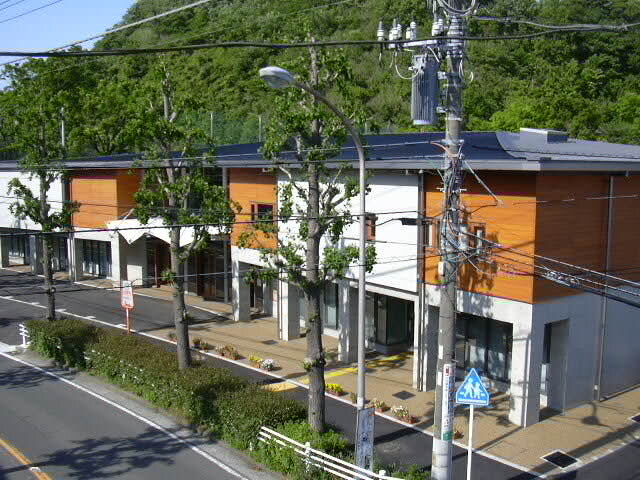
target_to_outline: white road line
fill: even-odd
[[[0,352],[0,356],[4,357],[35,369],[45,374],[55,378],[106,403],[119,410],[160,431],[169,437],[185,445],[194,452],[213,463],[226,472],[242,480],[249,480],[230,466],[229,466],[202,450],[197,446],[187,440],[185,440],[152,421],[113,401],[91,390],[76,383],[28,362],[10,355]]]

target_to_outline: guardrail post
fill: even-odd
[[[311,446],[310,442],[306,442],[305,445],[305,464],[306,464],[305,469],[308,473],[310,471],[311,465]]]
[[[385,470],[380,470],[379,473],[380,476],[385,476],[387,475],[387,471]]]
[[[28,344],[27,339],[29,335],[25,325],[21,323],[20,325],[19,323],[19,334],[22,338],[22,347],[25,348],[29,345]]]

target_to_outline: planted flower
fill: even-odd
[[[276,362],[272,359],[263,359],[261,363],[260,367],[265,370],[267,371],[271,371],[275,369],[277,365],[276,366]]]
[[[330,393],[335,395],[338,396],[344,395],[346,393],[342,386],[339,384],[333,383],[329,383],[325,385],[325,389]]]

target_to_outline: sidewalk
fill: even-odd
[[[476,408],[474,435],[474,448],[488,456],[499,458],[539,474],[556,474],[564,471],[540,458],[556,450],[564,452],[578,459],[577,467],[593,461],[620,447],[640,438],[640,425],[629,418],[640,413],[640,388],[604,402],[596,402],[569,410],[563,415],[557,414],[527,429],[519,428],[508,421],[509,394],[494,392],[490,408]],[[272,372],[279,377],[297,383],[280,383],[271,387],[279,391],[299,389],[299,383],[305,384],[309,381],[301,363],[306,355],[306,339],[302,338],[287,342],[278,340],[277,320],[267,317],[240,323],[229,321],[200,324],[191,327],[191,340],[197,338],[214,346],[235,346],[243,358],[241,362],[247,363],[250,356],[274,359],[279,368]],[[417,392],[412,387],[412,353],[391,356],[367,355],[367,399],[380,398],[390,407],[396,405],[406,407],[417,420],[413,427],[428,433],[433,423],[434,392]],[[323,342],[329,358],[326,374],[326,383],[339,383],[349,394],[356,391],[357,371],[354,364],[346,365],[337,363],[337,339],[324,335]],[[467,446],[468,409],[457,406],[454,426],[463,436],[456,441],[462,446]],[[163,329],[152,333],[165,338],[173,329]],[[351,396],[346,395],[341,398],[348,403]]]

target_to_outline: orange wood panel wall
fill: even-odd
[[[609,175],[603,174],[541,174],[537,176],[537,187],[538,197],[536,237],[536,254],[548,257],[599,271],[604,269],[607,233],[608,200],[586,200],[587,197],[607,197]],[[565,288],[544,279],[536,278],[534,301],[539,302],[550,299],[580,293],[576,290]],[[561,267],[554,268],[563,271]]]
[[[91,173],[93,172],[72,175],[70,189],[71,199],[80,203],[79,211],[73,215],[73,225],[77,227],[92,228],[104,227],[107,222],[118,218],[118,210],[117,181],[115,172],[109,171]]]
[[[97,228],[104,227],[107,222],[117,219],[128,211],[134,203],[133,196],[138,189],[140,181],[139,173],[130,174],[128,170],[109,170],[80,173],[72,175],[70,192],[72,200],[80,203],[80,208],[73,218],[73,225],[86,228]]]
[[[117,190],[118,216],[124,215],[135,205],[134,196],[140,187],[141,175],[140,170],[131,171],[127,170],[117,170]]]
[[[464,210],[463,221],[469,224],[485,225],[487,239],[507,246],[517,248],[531,254],[534,250],[536,215],[536,179],[534,173],[523,173],[487,172],[482,175],[483,180],[489,187],[504,203],[500,206],[471,175],[467,175],[464,187],[465,191],[461,198]],[[507,252],[495,250],[495,256],[475,261],[477,268],[467,265],[461,268],[460,283],[462,289],[479,293],[531,303],[533,299],[533,278],[529,275],[531,269],[517,262],[522,258]],[[430,217],[441,217],[443,194],[439,189],[442,185],[439,177],[429,176],[426,181],[425,190],[425,201],[426,215]],[[425,282],[438,285],[437,265],[441,257],[427,257],[425,264]],[[426,255],[433,255],[436,251],[428,249]]]
[[[229,169],[229,191],[230,199],[238,203],[241,208],[241,213],[236,214],[236,221],[241,222],[251,221],[251,205],[259,203],[270,204],[274,204],[274,215],[277,208],[277,178],[275,174],[269,173],[263,173],[261,169],[246,169]],[[267,238],[261,234],[257,234],[254,248],[262,247],[269,248],[275,248],[277,241],[273,238]],[[235,225],[231,237],[232,245],[237,245],[240,235],[252,227],[246,224]]]
[[[611,257],[611,264],[609,269],[612,274],[629,280],[640,281],[640,198],[620,198],[613,200],[613,211]],[[628,177],[620,176],[614,177],[614,196],[631,196],[640,194],[640,175],[633,175]]]

